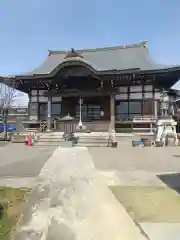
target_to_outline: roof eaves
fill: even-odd
[[[102,51],[115,50],[122,49],[142,47],[146,48],[147,46],[148,41],[146,39],[145,41],[135,44],[131,44],[118,46],[110,47],[96,48],[82,49],[76,50],[77,53],[90,52]],[[49,54],[49,56],[52,54],[66,54],[69,52],[67,51],[52,50],[48,50]]]
[[[68,51],[54,50],[48,50],[48,56],[49,56],[53,54],[67,54],[68,52]]]
[[[126,74],[124,73],[129,74],[138,73],[140,72],[140,68],[132,68],[128,69],[109,69],[101,70],[100,69],[99,74],[119,74],[117,75],[122,74]]]
[[[153,69],[140,71],[139,75],[140,74],[144,74],[157,73],[172,72],[176,71],[180,71],[180,66],[174,66],[176,67],[171,67],[161,68]]]

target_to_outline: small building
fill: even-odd
[[[77,125],[81,114],[83,124],[87,126],[92,131],[108,131],[110,127],[116,131],[120,130],[123,124],[130,125],[135,117],[148,117],[157,118],[159,114],[159,101],[162,89],[168,90],[179,80],[180,74],[180,66],[172,66],[168,67],[161,64],[157,64],[151,59],[147,45],[147,40],[141,43],[129,45],[102,48],[78,50],[72,49],[69,51],[49,51],[48,56],[42,64],[32,72],[27,74],[12,77],[11,80],[15,82],[15,88],[29,95],[29,120],[34,121],[47,120],[49,129],[51,128],[53,120],[60,121],[65,116],[70,115],[72,118],[71,122],[75,126]],[[62,131],[64,125],[60,123],[56,125],[57,130]],[[3,78],[5,84],[11,78]]]

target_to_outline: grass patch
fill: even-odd
[[[180,223],[180,195],[173,190],[166,187],[148,186],[111,186],[110,188],[115,195],[117,199],[121,202],[127,211],[134,220],[138,222],[157,222],[176,223]]]
[[[25,199],[25,194],[30,190],[26,188],[16,188],[4,187],[0,187],[0,203],[3,207],[4,210],[3,211],[0,217],[0,240],[10,240],[11,238],[11,234],[15,229],[16,224],[20,216],[21,210],[22,212],[23,203]]]

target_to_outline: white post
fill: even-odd
[[[155,100],[154,103],[154,118],[157,119],[158,118],[157,111],[157,100]]]
[[[79,122],[78,127],[82,128],[83,124],[82,123],[82,99],[80,96],[79,100],[80,114]]]
[[[150,133],[154,132],[153,131],[153,127],[151,122],[150,124]]]

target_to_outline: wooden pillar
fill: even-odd
[[[52,129],[51,130],[52,120],[52,113],[51,109],[52,105],[52,98],[49,94],[48,99],[48,103],[47,116],[48,114],[47,119],[47,131],[51,131]]]
[[[28,119],[31,120],[31,88],[29,91],[28,98],[29,96],[28,109]]]
[[[37,105],[38,103],[37,109],[38,107],[37,113],[38,117],[37,115],[39,121],[40,119],[40,102],[39,89],[39,83],[40,85],[39,80],[37,80]]]
[[[141,112],[142,118],[144,115],[144,111],[145,113],[144,109],[145,95],[145,91],[144,84],[142,84],[142,100],[141,104],[142,102],[141,107],[142,107]]]

